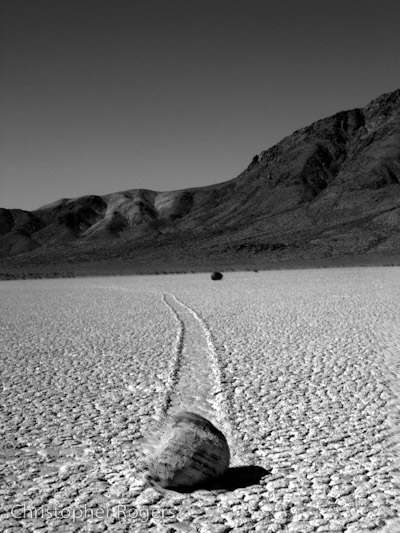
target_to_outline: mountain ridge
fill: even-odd
[[[129,263],[131,269],[159,269],[161,265],[202,265],[206,268],[216,264],[227,265],[253,264],[259,266],[299,260],[313,261],[342,258],[400,254],[400,89],[380,96],[364,107],[340,112],[297,130],[273,146],[257,155],[236,178],[213,185],[163,192],[144,189],[132,189],[100,196],[91,195],[70,199],[61,199],[33,211],[0,208],[0,267],[6,270],[31,267],[35,269],[67,264],[73,269],[74,265],[120,262]]]

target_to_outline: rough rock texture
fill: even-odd
[[[363,108],[340,112],[295,132],[271,148],[254,157],[246,169],[236,179],[206,187],[168,192],[130,190],[102,196],[89,196],[73,199],[63,199],[32,212],[10,209],[0,209],[0,272],[6,272],[18,268],[41,269],[62,264],[67,270],[98,261],[115,271],[123,263],[131,268],[162,271],[164,266],[172,262],[182,268],[197,264],[210,268],[210,264],[258,264],[297,260],[321,260],[333,258],[400,254],[400,89],[379,97]]]
[[[148,468],[151,478],[164,488],[193,487],[222,475],[228,469],[230,458],[229,446],[224,436],[210,421],[195,413],[188,411],[183,411],[169,418],[161,435],[160,440],[148,462]]]

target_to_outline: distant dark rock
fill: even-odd
[[[214,280],[221,280],[223,278],[223,274],[219,272],[213,272],[211,275],[211,279]]]

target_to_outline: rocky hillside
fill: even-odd
[[[400,254],[400,90],[379,97],[363,108],[340,112],[297,131],[273,147],[255,156],[246,169],[235,179],[211,186],[170,192],[159,192],[135,189],[102,196],[89,196],[73,199],[63,199],[32,212],[0,208],[0,265],[3,269],[68,265],[121,262],[133,266],[145,265],[149,269],[173,262],[183,265],[259,265],[289,261],[322,259]]]

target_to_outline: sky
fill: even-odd
[[[254,155],[269,148],[298,129],[340,111],[363,106],[381,94],[400,88],[400,2],[395,0],[37,0],[0,0],[0,207],[33,210],[59,199],[93,194],[100,195],[137,188],[165,191],[203,186],[233,179],[248,166]]]

